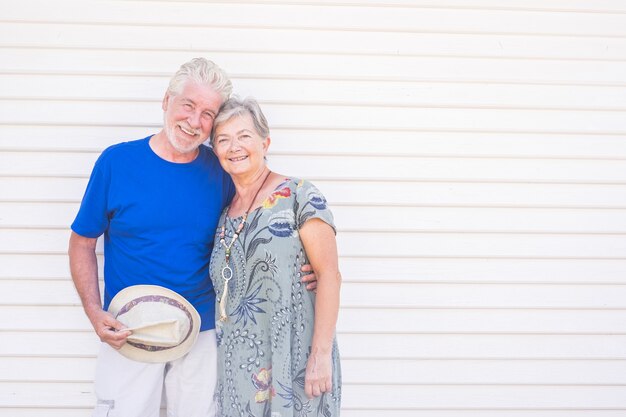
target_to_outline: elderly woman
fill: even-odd
[[[290,416],[339,416],[341,379],[335,328],[339,305],[340,278],[333,217],[322,194],[309,182],[272,172],[267,165],[266,156],[270,143],[268,123],[255,100],[232,98],[223,104],[214,123],[212,138],[213,149],[225,171],[231,176],[236,188],[236,194],[219,221],[210,266],[210,273],[218,299],[216,305],[218,352],[217,402],[222,416],[248,416],[267,417]],[[317,276],[317,294],[306,290],[299,277],[300,267],[307,262],[313,266]]]

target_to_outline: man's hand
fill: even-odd
[[[132,333],[130,330],[124,330],[126,326],[117,320],[108,312],[101,310],[93,312],[89,316],[90,320],[100,340],[108,344],[115,349],[118,350],[125,344],[127,339]]]
[[[98,273],[97,260],[95,252],[97,238],[88,238],[72,232],[70,237],[69,248],[70,267],[73,281],[80,297],[84,310],[100,340],[119,350],[126,341],[131,332],[122,330],[127,326],[117,320],[110,314],[102,309],[98,280]]]
[[[317,278],[310,264],[306,264],[301,267],[302,277],[301,281],[306,284],[306,289],[312,291],[317,292]]]

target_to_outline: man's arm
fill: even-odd
[[[110,314],[102,309],[98,280],[98,269],[95,251],[97,238],[88,238],[72,232],[70,239],[68,252],[70,261],[70,268],[73,281],[82,303],[84,310],[100,340],[107,343],[117,350],[125,343],[127,338],[132,333],[128,331],[118,331],[126,327]]]

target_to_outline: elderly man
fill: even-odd
[[[163,391],[166,399],[168,417],[206,417],[215,415],[214,402],[216,350],[214,310],[216,297],[207,271],[219,215],[234,193],[234,187],[211,150],[202,144],[209,136],[220,105],[231,95],[232,85],[224,71],[207,59],[197,58],[183,65],[171,80],[163,100],[164,126],[160,132],[142,139],[113,145],[104,151],[95,164],[80,208],[72,227],[69,249],[71,273],[86,314],[102,343],[98,358],[95,385],[97,400],[94,416],[158,417]],[[112,298],[122,289],[139,284],[154,284],[171,289],[186,298],[200,314],[202,322],[198,338],[192,349],[184,357],[165,363],[146,363],[130,360],[117,352],[132,332],[124,330],[125,326],[106,311]],[[98,237],[104,234],[104,306],[100,296],[95,248]]]

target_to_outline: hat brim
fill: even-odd
[[[167,288],[154,285],[135,285],[126,288],[117,293],[109,305],[108,311],[116,318],[127,305],[143,297],[162,297],[176,303],[187,313],[191,320],[191,327],[188,335],[182,343],[173,347],[161,347],[140,345],[129,342],[125,343],[118,351],[122,355],[132,360],[150,363],[162,363],[172,361],[178,359],[188,353],[193,346],[198,336],[201,323],[201,319],[199,314],[192,304],[179,294]]]

